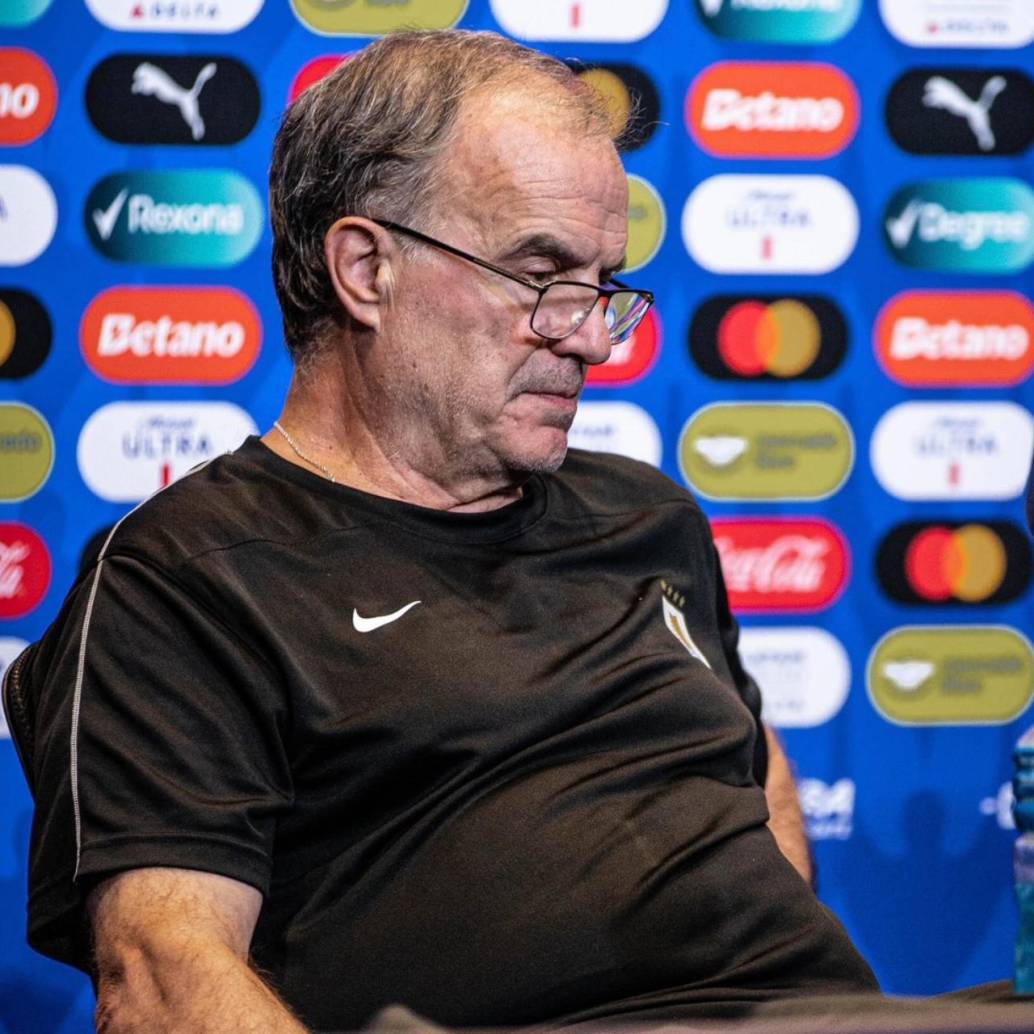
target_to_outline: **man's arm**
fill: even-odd
[[[260,891],[238,881],[211,873],[171,868],[147,868],[123,872],[104,881],[90,893],[87,903],[93,934],[97,980],[97,1029],[102,1034],[303,1034],[305,1029],[248,965],[249,945],[262,902]]]
[[[807,882],[813,884],[814,876],[810,847],[808,842],[794,778],[789,762],[775,733],[766,724],[764,728],[768,749],[768,765],[765,793],[770,815],[768,824],[781,851]]]

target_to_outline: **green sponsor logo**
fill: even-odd
[[[911,184],[896,192],[887,206],[883,221],[884,239],[895,258],[908,266],[949,272],[1003,274],[1022,270],[1034,260],[1034,192],[1020,180],[1008,178],[934,180]]]
[[[705,26],[716,35],[731,39],[770,43],[827,43],[837,40],[848,32],[856,20],[861,8],[861,0],[695,0],[696,9]]]
[[[468,5],[468,0],[391,0],[387,3],[383,0],[291,0],[293,9],[300,21],[315,32],[328,35],[377,36],[403,29],[444,29],[453,27],[460,21]]]
[[[248,256],[259,241],[264,221],[263,208],[255,188],[239,174],[221,169],[118,174],[106,177],[94,187],[86,201],[84,220],[87,233],[95,248],[102,254],[117,261],[167,266],[216,267],[234,265]]]
[[[892,630],[878,642],[870,657],[867,672],[868,693],[876,709],[891,722],[909,725],[1006,724],[1027,710],[1034,692],[1034,652],[1029,641],[1016,630],[1002,626],[908,626]]]
[[[29,405],[13,404],[0,404],[0,501],[13,502],[24,500],[39,491],[49,477],[54,462],[54,443],[51,429],[41,414]]]
[[[750,501],[823,499],[837,491],[849,475],[854,459],[854,443],[848,424],[836,410],[818,403],[722,404],[706,406],[691,417],[682,431],[678,449],[680,470],[687,483],[702,495],[712,499]]]
[[[18,27],[27,25],[41,17],[51,4],[53,0],[0,0],[0,26],[9,27]]]

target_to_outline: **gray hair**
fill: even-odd
[[[285,112],[275,141],[270,172],[270,208],[273,236],[273,276],[281,309],[286,343],[297,364],[320,353],[344,317],[331,286],[324,255],[324,237],[331,224],[344,215],[361,215],[407,223],[430,203],[437,169],[462,102],[481,87],[543,89],[550,107],[586,135],[611,135],[614,126],[604,101],[563,62],[492,33],[453,30],[397,33],[378,40],[304,92]]]

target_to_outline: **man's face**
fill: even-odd
[[[422,471],[429,476],[488,478],[517,483],[527,472],[553,470],[562,462],[587,364],[604,362],[611,352],[600,302],[577,332],[560,341],[543,340],[530,329],[530,317],[537,299],[534,291],[430,247],[418,243],[404,259],[385,333],[392,345],[385,392],[407,413],[408,432],[425,437],[424,463],[440,463],[444,469]],[[533,101],[523,95],[503,94],[469,101],[459,120],[431,212],[413,226],[540,285],[561,278],[603,284],[623,263],[627,231],[627,181],[613,145],[606,138],[577,135],[549,116],[549,100]]]

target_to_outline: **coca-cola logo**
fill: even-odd
[[[23,617],[38,606],[46,594],[50,584],[52,567],[49,552],[42,538],[28,526],[17,522],[1,522],[0,527],[0,619],[11,619]]]
[[[712,527],[732,610],[740,612],[818,611],[829,606],[842,594],[848,580],[850,564],[848,547],[842,533],[828,522],[816,519],[786,519],[752,520],[714,520]]]

